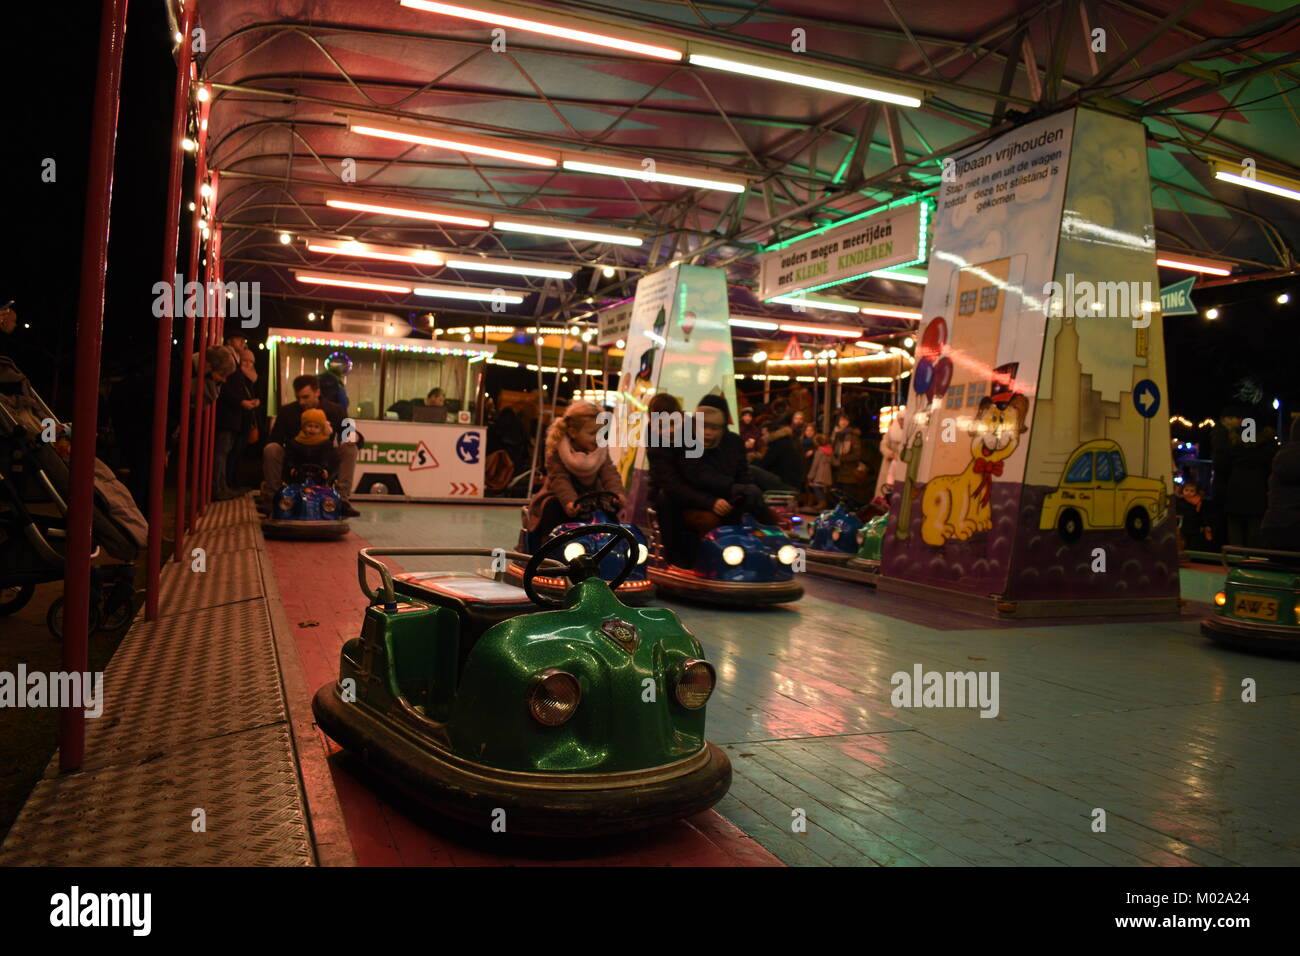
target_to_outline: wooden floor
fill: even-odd
[[[802,865],[1300,865],[1300,663],[1232,653],[1207,643],[1197,629],[1198,604],[1178,619],[997,624],[846,583],[808,577],[804,601],[759,612],[677,607],[719,670],[719,687],[709,705],[709,736],[731,755],[736,780],[717,810],[784,863]],[[514,546],[518,508],[366,505],[353,530],[374,545]],[[990,720],[966,708],[894,708],[890,676],[918,665],[925,671],[996,671],[999,681],[999,714]],[[1217,574],[1185,571],[1185,595],[1198,602],[1214,592]],[[282,594],[304,611],[311,604],[278,570]],[[1259,701],[1242,703],[1242,681],[1254,680]],[[333,668],[332,652],[321,649],[320,667]],[[334,647],[343,635],[319,635]],[[1095,827],[1104,810],[1104,833]]]

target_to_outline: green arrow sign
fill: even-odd
[[[1196,279],[1195,275],[1161,288],[1160,292],[1162,312],[1164,316],[1193,315],[1197,312],[1191,298],[1191,291]]]

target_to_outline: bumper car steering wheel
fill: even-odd
[[[602,490],[580,494],[575,500],[575,517],[587,520],[595,511],[603,511],[615,517],[618,513],[617,496],[610,492]]]
[[[533,554],[523,574],[522,586],[529,599],[540,607],[559,608],[565,606],[565,601],[539,592],[534,586],[534,581],[544,561],[561,561],[567,566],[562,570],[548,572],[549,576],[564,577],[575,583],[600,575],[600,563],[621,541],[624,547],[622,568],[613,580],[607,581],[612,590],[624,582],[636,566],[638,551],[637,542],[630,532],[618,524],[590,524],[565,532],[549,540]],[[570,560],[563,557],[567,545],[582,538],[605,533],[611,537],[596,553],[579,555]]]
[[[292,469],[290,477],[296,476],[302,484],[328,485],[328,473],[323,466],[312,463],[308,463],[297,466]]]

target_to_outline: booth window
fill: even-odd
[[[348,396],[349,408],[345,410],[349,416],[358,419],[373,419],[377,417],[380,389],[380,355],[374,349],[357,349],[346,352],[353,365],[344,378],[344,388]],[[279,353],[283,356],[279,386],[280,401],[285,403],[294,401],[293,380],[300,375],[308,374],[318,376],[328,372],[327,359],[338,350],[337,346],[298,344],[282,346]]]

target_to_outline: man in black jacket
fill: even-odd
[[[1292,424],[1289,439],[1273,457],[1267,496],[1267,509],[1263,514],[1261,531],[1263,547],[1300,553],[1300,418],[1296,418]]]
[[[280,486],[284,467],[285,446],[300,432],[302,412],[310,408],[322,408],[329,422],[338,448],[339,462],[336,484],[341,500],[341,512],[344,517],[354,517],[359,514],[350,503],[357,452],[356,440],[343,441],[345,411],[338,404],[321,400],[319,382],[315,375],[299,375],[293,382],[296,401],[283,405],[278,411],[263,453],[263,485],[261,491],[261,503],[269,511],[271,499]]]
[[[702,533],[724,524],[738,522],[744,514],[752,514],[764,523],[774,523],[774,517],[762,499],[762,493],[750,476],[744,443],[740,436],[727,428],[729,415],[726,400],[720,396],[709,395],[702,398],[696,411],[702,418],[703,452],[697,457],[686,456],[684,448],[658,449],[650,458],[652,477],[657,492],[673,512],[678,512],[681,521],[696,532]]]

